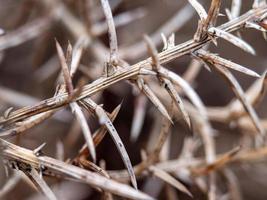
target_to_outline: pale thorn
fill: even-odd
[[[256,54],[255,50],[247,43],[241,39],[237,37],[232,34],[227,32],[214,27],[212,27],[208,29],[208,31],[211,36],[215,36],[221,38],[222,38],[233,44],[238,47],[251,54],[254,55]]]
[[[189,2],[194,8],[198,14],[202,22],[203,20],[203,23],[205,19],[206,20],[208,15],[206,11],[202,5],[196,0],[188,0]]]

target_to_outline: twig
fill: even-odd
[[[96,81],[83,87],[80,95],[73,100],[76,101],[82,99],[106,88],[113,84],[118,82],[122,80],[128,79],[142,73],[142,69],[151,69],[149,63],[150,63],[150,59],[139,62],[139,63],[121,70],[112,76],[105,78],[101,78],[101,81]],[[2,124],[14,121],[21,120],[30,116],[66,105],[68,98],[67,94],[65,93],[56,98],[51,98],[39,103],[37,106],[30,107],[21,109],[13,112],[8,119],[1,119],[0,124]],[[161,64],[163,64],[182,56],[187,54],[201,47],[205,44],[211,40],[208,38],[203,41],[199,42],[195,42],[194,40],[190,40],[182,44],[176,46],[168,50],[161,52],[158,56]],[[253,12],[248,12],[238,18],[219,26],[219,29],[229,32],[237,30],[248,21],[255,18],[256,15],[259,19],[266,12],[267,8],[266,6],[257,9]]]
[[[239,15],[241,10],[242,0],[232,0],[231,10],[231,14],[232,18],[237,18]]]
[[[38,36],[42,33],[50,28],[51,20],[51,18],[49,17],[44,17],[46,18],[41,18],[33,21],[25,25],[14,31],[6,33],[6,35],[0,37],[0,51],[19,45],[34,38]]]
[[[105,190],[110,192],[127,198],[144,200],[148,200],[153,199],[147,195],[126,185],[110,180],[93,172],[76,167],[72,165],[67,164],[63,162],[46,156],[37,156],[31,151],[15,145],[1,139],[0,140],[0,149],[4,149],[0,152],[3,157],[11,162],[14,161],[18,165],[19,169],[25,169],[25,166],[29,165],[39,171],[41,165],[43,170],[44,169],[41,173],[50,175],[48,174],[64,175],[63,177],[67,178],[68,177],[76,180],[77,181],[85,183],[90,185],[94,187],[98,187]]]

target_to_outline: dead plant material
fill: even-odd
[[[210,200],[229,198],[238,200],[242,198],[243,184],[239,184],[235,168],[243,170],[242,164],[251,165],[252,170],[247,174],[256,173],[252,166],[267,160],[266,137],[267,122],[266,108],[256,107],[264,105],[267,85],[265,60],[260,43],[247,37],[260,31],[266,40],[267,24],[267,5],[265,0],[256,0],[249,6],[240,0],[232,0],[229,8],[225,7],[225,2],[220,0],[211,0],[207,6],[204,1],[192,0],[185,1],[186,5],[181,5],[174,1],[142,1],[137,2],[108,0],[95,1],[87,0],[75,1],[45,0],[36,2],[28,1],[13,3],[18,6],[18,19],[6,17],[8,13],[2,14],[10,5],[4,2],[0,9],[1,16],[0,42],[0,84],[0,106],[0,159],[7,176],[11,169],[15,170],[6,180],[0,190],[0,198],[13,197],[12,191],[17,190],[22,193],[21,198],[28,198],[35,191],[25,194],[18,183],[22,180],[51,200],[61,199],[61,193],[68,193],[67,189],[61,189],[61,180],[75,181],[90,186],[92,190],[85,189],[86,198],[79,196],[82,185],[77,184],[71,191],[80,199],[91,198],[113,200],[123,198],[146,200],[159,198],[168,199],[183,198],[180,193],[200,200],[202,196]],[[200,17],[194,34],[190,33],[191,40],[183,27],[192,27],[193,8]],[[223,90],[221,84],[228,84],[235,95],[228,104],[223,104],[230,95]],[[242,57],[227,59],[236,55],[234,51],[243,51],[250,54]],[[244,83],[248,78],[252,80],[248,89]],[[227,42],[231,43],[229,48],[220,44]],[[30,60],[34,60],[35,66],[31,66]],[[246,34],[247,29],[251,29],[251,33]],[[183,122],[181,127],[177,122]],[[220,78],[226,81],[221,83]],[[238,72],[236,76],[232,71]],[[247,9],[245,13],[240,12]]]

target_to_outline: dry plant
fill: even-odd
[[[73,189],[73,198],[108,199],[126,198],[137,199],[242,199],[242,194],[233,166],[247,164],[266,159],[266,139],[267,119],[259,116],[254,107],[263,102],[267,85],[266,72],[261,75],[249,68],[233,61],[214,52],[221,49],[221,43],[231,43],[232,48],[239,48],[248,54],[257,55],[252,45],[248,44],[243,36],[248,29],[253,29],[261,33],[266,40],[267,28],[267,5],[265,0],[256,0],[248,6],[248,1],[232,0],[230,8],[222,0],[211,0],[208,4],[195,0],[184,1],[185,5],[162,25],[152,22],[157,29],[149,35],[144,26],[137,34],[144,35],[142,41],[126,46],[118,45],[129,23],[135,23],[149,15],[152,4],[147,2],[138,7],[142,1],[131,2],[118,0],[102,0],[98,1],[86,0],[45,0],[39,1],[27,0],[13,4],[19,7],[19,18],[13,21],[13,30],[8,30],[8,21],[3,20],[0,30],[0,62],[8,63],[9,50],[20,49],[27,43],[35,41],[33,56],[38,67],[34,68],[34,73],[24,75],[30,78],[30,86],[43,85],[52,97],[41,100],[33,95],[42,89],[33,90],[31,96],[1,85],[0,100],[3,112],[0,118],[0,152],[3,168],[8,176],[0,188],[0,199],[10,196],[15,197],[10,191],[17,191],[17,199],[20,194],[20,181],[26,182],[29,188],[35,188],[49,199],[72,199],[63,194],[69,189],[63,187],[69,180],[89,185],[93,190],[86,189],[85,197],[78,197],[80,190]],[[195,86],[203,66],[216,80],[221,78],[234,94],[233,98],[228,104],[215,107],[206,105],[205,100],[199,96]],[[190,24],[194,13],[198,14],[197,28],[191,40],[176,44],[174,35],[186,24]],[[114,124],[116,117],[127,125],[129,118],[121,119],[120,110],[126,108],[129,97],[134,99],[132,121],[127,133],[125,125]],[[230,127],[232,134],[239,135],[232,146],[226,145],[222,151],[216,142],[219,136],[225,137],[222,127]],[[252,77],[254,81],[248,89],[244,90],[233,71]],[[183,75],[175,68],[167,67],[187,56],[192,60],[185,68]],[[109,113],[112,102],[121,103]],[[39,133],[38,140],[28,137],[35,132]],[[161,1],[156,4],[179,4],[171,1]],[[30,199],[40,199],[39,194],[32,194]],[[174,144],[171,138],[178,138],[180,144]],[[117,150],[107,141],[110,136]],[[244,12],[240,9],[245,6],[250,8]],[[141,155],[134,155],[132,148]],[[2,3],[8,11],[8,3]],[[23,198],[28,198],[30,194],[23,194]],[[121,169],[121,161],[126,169]],[[82,187],[78,183],[73,188]],[[154,105],[151,109],[149,101]],[[185,131],[187,136],[181,136]],[[62,132],[61,136],[55,132]]]

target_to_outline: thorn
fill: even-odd
[[[168,49],[168,46],[167,39],[164,33],[161,33],[161,37],[163,42],[163,47],[162,51],[164,51]]]
[[[11,113],[11,111],[15,108],[11,107],[7,109],[4,113],[4,118],[7,119],[8,119],[8,118]]]
[[[42,144],[33,150],[33,153],[37,156],[41,155],[42,154],[41,150],[43,149],[46,144],[47,143],[44,143]]]

